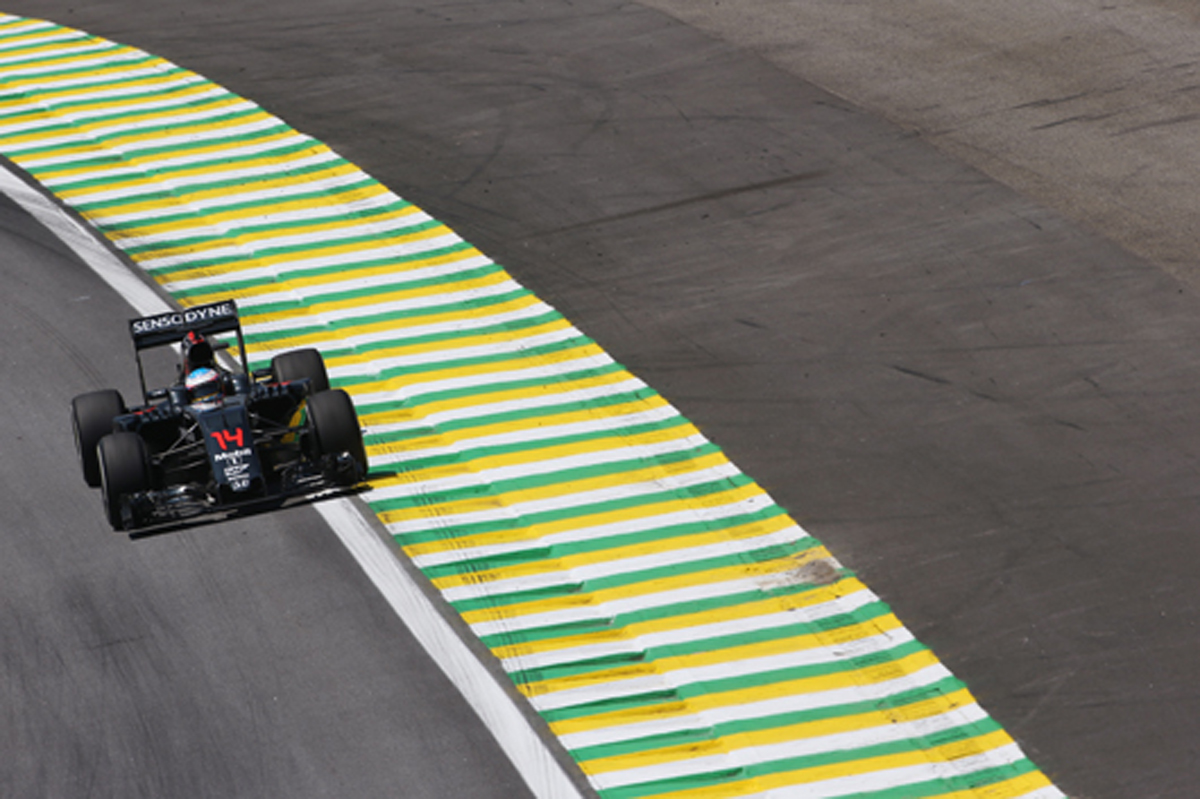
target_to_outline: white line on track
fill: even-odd
[[[468,647],[400,563],[354,502],[347,499],[332,499],[313,505],[429,654],[469,702],[538,799],[581,799],[585,795],[573,782],[511,696]],[[0,192],[11,198],[60,239],[140,314],[147,315],[171,309],[168,303],[98,241],[91,232],[38,191],[5,168],[0,170]]]

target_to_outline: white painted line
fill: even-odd
[[[473,707],[536,795],[545,799],[583,797],[523,715],[496,680],[467,647],[398,562],[394,554],[378,537],[353,503],[344,498],[316,503],[315,507],[412,632]]]
[[[315,503],[315,507],[398,615],[479,716],[538,799],[583,799],[584,795],[573,782],[509,694],[464,643],[396,559],[391,549],[384,544],[354,503],[344,498]],[[18,203],[70,248],[142,316],[171,309],[169,305],[79,223],[43,195],[6,169],[0,169],[0,191]]]
[[[8,168],[0,169],[0,190],[20,205],[72,250],[121,296],[127,300],[140,315],[144,316],[171,310],[171,306],[142,280],[130,271],[125,264],[96,240],[92,233],[42,194],[13,174]]]

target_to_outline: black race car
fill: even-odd
[[[341,389],[331,389],[322,355],[311,348],[275,355],[269,368],[250,372],[236,302],[229,300],[129,321],[144,403],[129,409],[118,391],[110,389],[80,395],[72,401],[73,432],[86,484],[100,488],[107,516],[114,530],[131,530],[204,513],[229,510],[333,487],[350,487],[360,482],[367,473],[367,459],[357,415],[350,397]],[[147,390],[142,351],[178,344],[181,358],[175,383],[165,388]],[[241,369],[224,367],[214,355],[229,344],[208,337],[236,333]]]

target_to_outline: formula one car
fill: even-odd
[[[73,433],[87,486],[100,488],[108,520],[115,530],[132,530],[205,513],[225,511],[325,489],[355,485],[366,476],[367,459],[356,411],[346,391],[330,388],[323,357],[314,349],[301,349],[274,356],[269,368],[251,372],[235,301],[229,300],[129,321],[144,403],[128,409],[119,391],[109,389],[81,395],[72,400]],[[142,351],[179,344],[181,358],[174,384],[147,391]],[[214,354],[230,343],[208,337],[235,333],[240,355],[240,371],[219,364]]]

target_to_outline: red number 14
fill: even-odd
[[[217,440],[223,451],[227,450],[229,444],[236,442],[236,446],[240,448],[244,446],[243,430],[240,428],[231,431],[227,430],[219,431],[215,431],[210,434]]]

